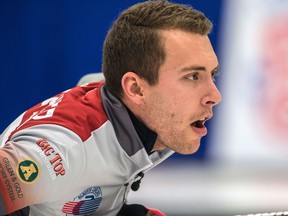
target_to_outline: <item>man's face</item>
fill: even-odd
[[[204,125],[205,121],[212,117],[212,107],[220,102],[221,96],[213,80],[215,74],[218,66],[218,61],[210,42],[209,37],[190,33],[178,30],[170,30],[161,32],[164,39],[164,45],[166,53],[166,58],[164,63],[159,70],[159,82],[154,86],[147,86],[145,97],[145,114],[142,119],[147,126],[158,134],[157,139],[162,145],[182,154],[190,154],[195,152],[199,147],[201,138],[207,134],[207,129]]]

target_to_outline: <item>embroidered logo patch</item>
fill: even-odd
[[[98,208],[101,202],[102,198],[102,193],[101,188],[97,186],[98,187],[91,187],[85,190],[71,201],[65,203],[62,209],[62,212],[67,214],[76,215],[85,215],[90,214],[96,211]]]
[[[26,183],[33,183],[37,178],[39,174],[39,170],[40,171],[36,163],[31,160],[25,159],[27,160],[20,161],[18,165],[18,175],[23,182]]]

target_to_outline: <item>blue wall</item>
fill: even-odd
[[[75,85],[81,76],[85,74],[101,70],[101,61],[102,45],[106,34],[113,21],[122,10],[139,1],[133,0],[109,0],[103,1],[87,0],[0,0],[0,61],[1,83],[0,87],[1,103],[1,110],[0,115],[1,119],[0,128],[0,133],[20,114],[30,107],[41,101]],[[222,0],[180,0],[176,2],[190,4],[195,8],[205,13],[214,22],[214,30],[210,37],[217,53]],[[200,150],[195,156],[201,158],[205,156],[205,148],[207,148],[209,136],[204,141],[207,145],[202,145]]]

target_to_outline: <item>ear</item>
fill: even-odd
[[[143,101],[144,96],[143,91],[143,79],[140,78],[136,73],[132,72],[128,72],[123,75],[121,82],[124,94],[124,98],[125,98],[133,102],[138,105],[142,103]]]

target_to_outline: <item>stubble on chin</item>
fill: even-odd
[[[183,155],[187,155],[195,153],[199,149],[200,145],[200,140],[187,141],[187,139],[183,138],[183,135],[179,135],[179,134],[172,137],[171,138],[171,134],[166,136],[162,140],[160,136],[158,136],[154,145],[153,151],[161,150],[165,148],[168,148],[178,153]]]

